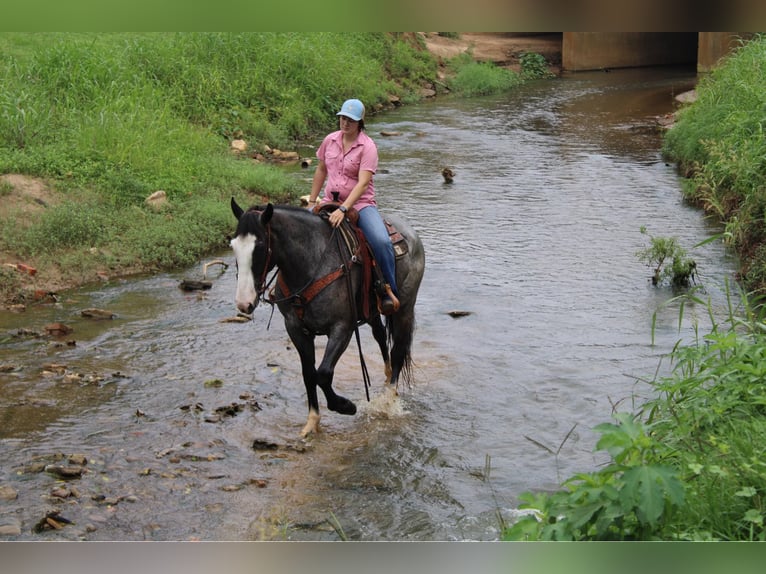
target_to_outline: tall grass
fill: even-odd
[[[725,223],[730,242],[742,257],[742,277],[747,290],[766,294],[766,219],[766,133],[766,38],[757,35],[753,40],[741,45],[723,64],[701,79],[697,89],[698,97],[695,103],[680,111],[678,122],[666,135],[663,150],[668,158],[679,163],[690,176],[684,185],[685,195]]]
[[[0,33],[0,173],[18,173],[45,178],[66,196],[37,219],[8,219],[0,230],[0,248],[25,257],[43,257],[54,263],[56,250],[81,250],[77,264],[84,267],[104,264],[94,252],[105,254],[110,264],[167,267],[187,264],[220,245],[231,226],[227,197],[237,194],[286,202],[303,192],[295,181],[278,169],[229,152],[231,139],[246,138],[251,148],[286,147],[336,127],[335,112],[349,96],[363,99],[372,113],[393,95],[409,99],[422,82],[436,76],[436,62],[408,36],[377,33],[149,33],[134,34],[74,33],[38,34]],[[144,198],[160,188],[166,192],[170,206],[159,214],[143,207]]]
[[[450,82],[450,88],[458,95],[467,97],[487,95],[508,90],[523,83],[522,75],[507,69],[498,67],[491,63],[485,62],[476,62],[469,53],[463,53],[449,61],[449,66],[454,76]]]

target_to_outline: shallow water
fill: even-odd
[[[679,331],[677,305],[661,307],[674,293],[650,285],[650,272],[634,255],[648,244],[640,226],[657,235],[676,236],[694,257],[714,309],[723,308],[721,286],[735,266],[718,242],[690,249],[716,231],[699,211],[683,204],[677,173],[659,157],[660,135],[649,126],[653,117],[673,110],[672,96],[694,85],[695,74],[672,68],[574,75],[530,85],[510,95],[413,105],[369,119],[368,131],[377,141],[381,160],[376,182],[382,211],[406,216],[422,235],[428,263],[418,302],[414,353],[416,383],[394,400],[378,396],[366,403],[356,349],[351,346],[337,369],[335,387],[361,409],[354,418],[323,412],[323,434],[307,442],[296,440],[307,414],[299,364],[278,314],[259,306],[251,324],[220,323],[234,314],[234,270],[211,269],[212,290],[188,295],[177,287],[181,278],[201,278],[201,268],[106,284],[68,293],[60,303],[19,314],[0,313],[0,364],[14,367],[0,374],[0,458],[3,462],[0,484],[13,487],[19,498],[0,502],[0,524],[19,525],[19,539],[158,540],[204,539],[379,540],[492,540],[498,536],[498,512],[510,519],[519,493],[533,488],[551,489],[573,472],[593,470],[604,458],[592,451],[597,437],[591,427],[608,420],[614,404],[626,409],[646,396],[646,384],[678,339],[691,339],[695,315],[704,330],[707,310],[689,308]],[[62,483],[52,473],[29,468],[38,458],[52,464],[55,453],[83,453],[89,460],[81,477],[67,481],[81,495],[58,498],[49,494]],[[38,331],[54,320],[74,326],[74,333],[59,339],[16,336],[19,328]],[[384,375],[371,336],[364,330],[362,347],[375,384],[382,385]],[[59,530],[32,530],[51,509],[74,522]],[[113,321],[91,321],[78,316],[88,306],[116,312]],[[440,173],[446,165],[455,171],[454,183],[445,184]],[[651,344],[652,315],[657,311],[655,345]],[[450,311],[469,313],[455,319]]]

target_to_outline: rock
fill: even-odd
[[[47,364],[43,364],[43,370],[48,371],[58,374],[63,374],[66,372],[67,366],[66,364],[51,363]]]
[[[696,90],[691,90],[678,94],[675,98],[675,100],[681,103],[687,104],[688,103],[693,103],[697,98],[697,94]]]
[[[454,318],[458,318],[467,316],[471,314],[471,312],[467,311],[454,310],[447,313]]]
[[[89,460],[85,454],[73,454],[68,457],[68,463],[76,465],[85,466]]]
[[[248,150],[248,145],[246,141],[241,139],[236,139],[231,142],[230,146],[232,151],[236,153],[244,153]]]
[[[19,536],[21,533],[21,525],[19,521],[15,519],[11,519],[4,524],[0,524],[0,536]]]
[[[257,451],[260,450],[277,450],[279,447],[279,445],[273,442],[263,439],[255,439],[252,445],[252,449]]]
[[[62,323],[56,322],[57,323],[52,323],[44,327],[45,332],[49,335],[56,336],[62,336],[72,333],[74,329]]]
[[[166,192],[163,190],[158,190],[145,199],[145,204],[149,207],[158,211],[164,208],[169,205]]]
[[[189,280],[183,279],[179,285],[180,288],[185,291],[206,290],[212,288],[212,282],[208,281],[203,281]]]
[[[271,159],[282,162],[297,162],[300,158],[298,153],[294,151],[285,151],[277,149],[272,149],[271,154]]]
[[[252,317],[248,316],[241,315],[237,315],[236,317],[225,318],[218,321],[221,323],[243,323],[247,322],[252,321]]]
[[[64,517],[57,511],[48,512],[34,527],[33,530],[36,534],[51,529],[59,530],[72,523],[72,521]]]
[[[0,500],[8,501],[17,499],[18,495],[17,491],[11,487],[6,485],[0,485]]]
[[[115,313],[106,310],[94,308],[85,309],[80,312],[83,317],[95,319],[113,319],[116,315]]]
[[[45,466],[44,471],[56,475],[62,478],[80,478],[84,469],[80,466],[76,466],[60,465],[50,464]]]

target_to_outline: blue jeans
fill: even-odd
[[[376,207],[372,206],[368,206],[360,209],[358,223],[372,249],[375,259],[381,270],[385,280],[390,286],[394,294],[398,296],[398,292],[396,284],[395,263],[395,255],[388,231]]]

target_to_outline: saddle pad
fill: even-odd
[[[403,235],[396,229],[392,223],[387,220],[384,220],[391,241],[394,249],[395,257],[399,258],[408,253],[408,245]]]

